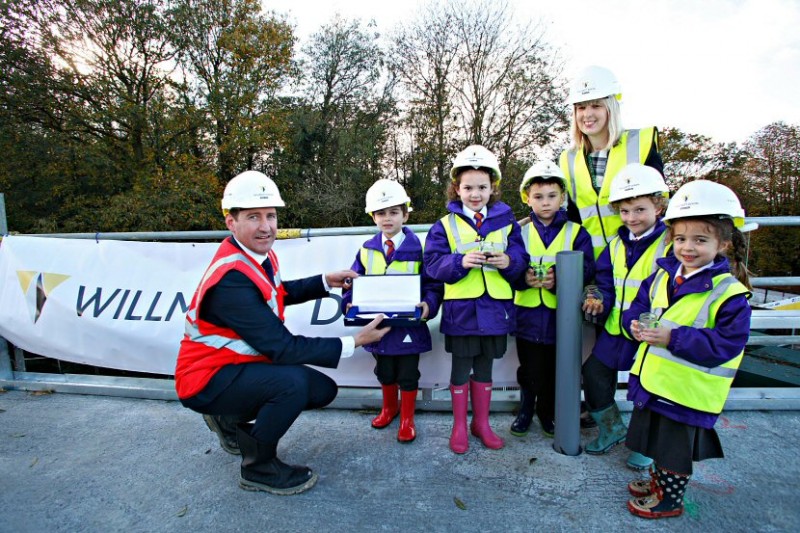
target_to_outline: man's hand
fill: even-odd
[[[359,276],[354,270],[341,270],[343,271],[330,272],[325,274],[326,281],[329,287],[336,288],[342,288],[349,290],[352,284],[352,279],[356,278]]]
[[[378,329],[380,324],[385,317],[385,315],[381,314],[360,330],[354,337],[356,347],[376,342],[380,340],[392,328],[388,327]]]

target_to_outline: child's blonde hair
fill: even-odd
[[[620,106],[615,94],[601,99],[582,102],[573,105],[573,111],[571,123],[571,132],[572,142],[571,149],[576,151],[582,148],[585,153],[610,149],[618,143],[623,131]],[[609,133],[607,145],[598,147],[592,146],[587,136],[583,134],[578,126],[575,106],[588,103],[598,102],[604,105],[608,114],[607,128]]]
[[[623,202],[635,200],[637,198],[649,198],[657,209],[661,209],[661,216],[663,216],[670,200],[664,195],[659,193],[660,194],[653,194],[627,198],[610,203],[612,208],[618,214],[620,206]]]

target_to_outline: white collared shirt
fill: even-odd
[[[629,230],[629,239],[631,242],[635,242],[644,238],[648,236],[653,233],[657,224],[654,224],[654,225],[644,232],[639,237],[635,236],[633,232]]]
[[[477,221],[474,216],[476,212],[467,207],[462,204],[462,213],[473,221],[477,226]],[[483,219],[485,219],[488,213],[488,209],[485,205],[479,212],[483,215]]]
[[[685,280],[715,265],[713,260],[705,265],[696,269],[696,270],[688,274],[684,275],[684,271],[683,264],[680,264],[676,272],[675,277],[681,276]]]
[[[394,245],[395,250],[398,249],[405,238],[403,231],[402,230],[395,235],[391,239]],[[386,243],[388,239],[382,232],[382,243],[385,253],[387,249]]]

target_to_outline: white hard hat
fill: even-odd
[[[393,180],[387,179],[379,179],[369,188],[366,194],[366,202],[365,213],[370,214],[379,210],[404,204],[408,206],[408,210],[411,211],[410,203],[410,199],[401,184]]]
[[[638,163],[633,163],[625,166],[614,176],[611,185],[608,201],[610,203],[642,196],[660,194],[668,197],[669,189],[663,177],[659,171],[651,167]]]
[[[493,178],[499,183],[502,177],[498,161],[495,155],[486,148],[480,145],[471,145],[456,155],[454,159],[450,174],[452,180],[456,180],[456,173],[459,168],[470,167],[476,169],[485,168],[490,170]]]
[[[581,71],[576,77],[571,84],[569,94],[566,103],[570,105],[582,102],[601,99],[610,96],[614,95],[617,100],[621,100],[621,86],[612,72],[605,68],[597,66],[588,66]]]
[[[664,222],[671,221],[682,218],[708,216],[716,216],[732,219],[735,227],[740,228],[744,226],[744,211],[737,196],[730,188],[715,182],[704,180],[696,180],[687,183],[680,187],[671,200],[667,208]]]
[[[526,204],[528,203],[527,189],[531,181],[537,177],[548,179],[554,178],[558,180],[562,189],[565,190],[565,185],[564,176],[559,166],[550,161],[540,161],[535,163],[526,171],[519,188],[522,201]]]
[[[226,216],[230,209],[237,208],[245,209],[267,207],[282,207],[286,206],[274,181],[259,171],[245,171],[232,178],[228,183],[225,188],[221,204],[223,212]]]

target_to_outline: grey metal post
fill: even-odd
[[[4,193],[0,193],[0,236],[4,235],[8,233],[8,227],[6,213],[4,198]]]
[[[4,337],[0,336],[0,379],[12,379],[13,374],[9,350],[8,349],[8,343]]]
[[[563,251],[556,254],[557,303],[556,316],[556,375],[555,432],[553,447],[556,451],[565,455],[576,456],[581,453],[580,438],[580,397],[582,321],[581,300],[583,285],[583,251]]]

